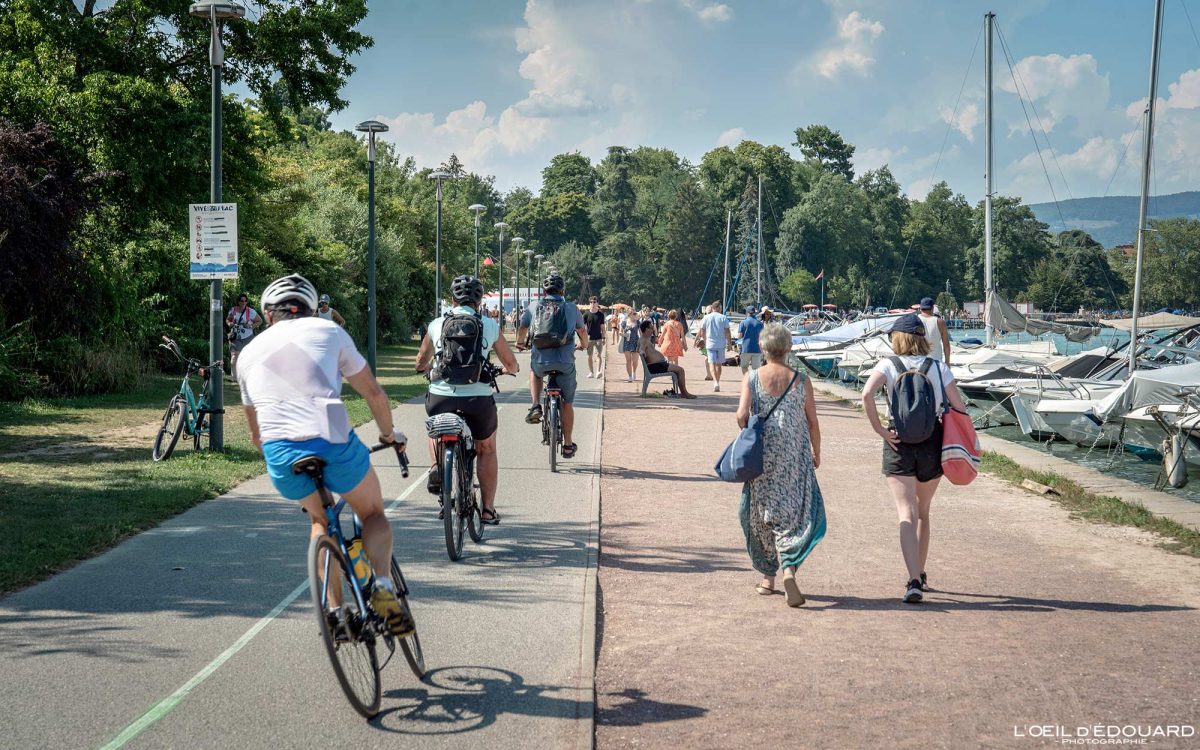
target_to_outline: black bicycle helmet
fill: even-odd
[[[565,282],[562,276],[557,273],[551,273],[542,281],[542,287],[545,292],[551,294],[562,294],[565,289]]]
[[[453,279],[450,290],[453,301],[458,304],[467,305],[477,305],[483,300],[484,290],[482,282],[474,276],[462,275]]]

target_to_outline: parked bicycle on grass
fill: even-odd
[[[182,435],[192,436],[194,449],[200,450],[202,437],[210,432],[209,415],[223,413],[224,410],[211,410],[211,398],[213,383],[212,374],[222,363],[216,362],[206,366],[194,358],[185,358],[178,344],[167,336],[162,336],[164,342],[158,346],[169,352],[187,366],[178,392],[168,404],[152,447],[152,459],[160,462],[171,455]],[[190,386],[190,376],[197,373],[204,381],[198,398]]]

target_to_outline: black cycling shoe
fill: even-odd
[[[350,636],[348,630],[348,625],[343,609],[339,607],[326,612],[327,623],[336,643],[346,643],[350,641]]]
[[[436,466],[430,468],[427,478],[427,490],[430,494],[439,495],[441,494],[442,479],[441,475]]]
[[[534,405],[529,410],[525,418],[525,421],[530,424],[537,424],[541,422],[542,416],[542,410],[540,405]]]

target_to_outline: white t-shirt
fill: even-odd
[[[701,322],[701,327],[705,333],[705,345],[707,349],[722,349],[726,348],[728,340],[729,318],[721,312],[709,312]]]
[[[228,318],[238,330],[238,339],[250,338],[253,334],[252,324],[260,318],[255,310],[248,305],[245,309],[239,310],[235,307],[231,309]]]
[[[945,359],[943,348],[941,333],[939,323],[940,319],[937,315],[926,316],[920,313],[918,316],[925,328],[925,337],[931,346],[930,357],[944,363]]]
[[[935,411],[940,414],[943,407],[942,385],[949,389],[954,381],[954,377],[950,367],[943,362],[935,360],[935,364],[927,371],[935,392]],[[889,358],[883,358],[872,368],[872,372],[881,372],[884,376],[889,393],[895,382],[898,374],[894,365]],[[918,369],[925,357],[919,355],[899,356],[907,369]],[[942,379],[939,382],[939,374]]]
[[[255,406],[262,441],[281,440],[299,441],[322,438],[332,443],[348,443],[351,428],[347,412],[340,398],[342,377],[359,374],[367,364],[347,332],[335,323],[314,316],[280,321],[255,337],[240,353],[237,369],[243,404]]]

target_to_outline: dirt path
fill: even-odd
[[[600,574],[602,629],[597,676],[597,747],[1027,747],[1058,742],[1028,737],[1028,725],[1160,725],[1200,724],[1200,561],[1160,550],[1146,532],[1076,522],[1051,502],[983,476],[968,488],[943,487],[934,503],[929,575],[935,592],[920,607],[899,603],[904,579],[894,507],[879,472],[879,443],[857,411],[819,400],[824,462],[818,474],[827,504],[829,532],[798,574],[809,604],[793,611],[777,596],[759,597],[737,520],[738,487],[715,481],[710,466],[733,434],[740,373],[726,371],[723,394],[712,394],[698,355],[685,357],[699,400],[640,399],[615,356],[607,371]],[[1197,746],[1190,740],[1157,740],[1153,747]]]

